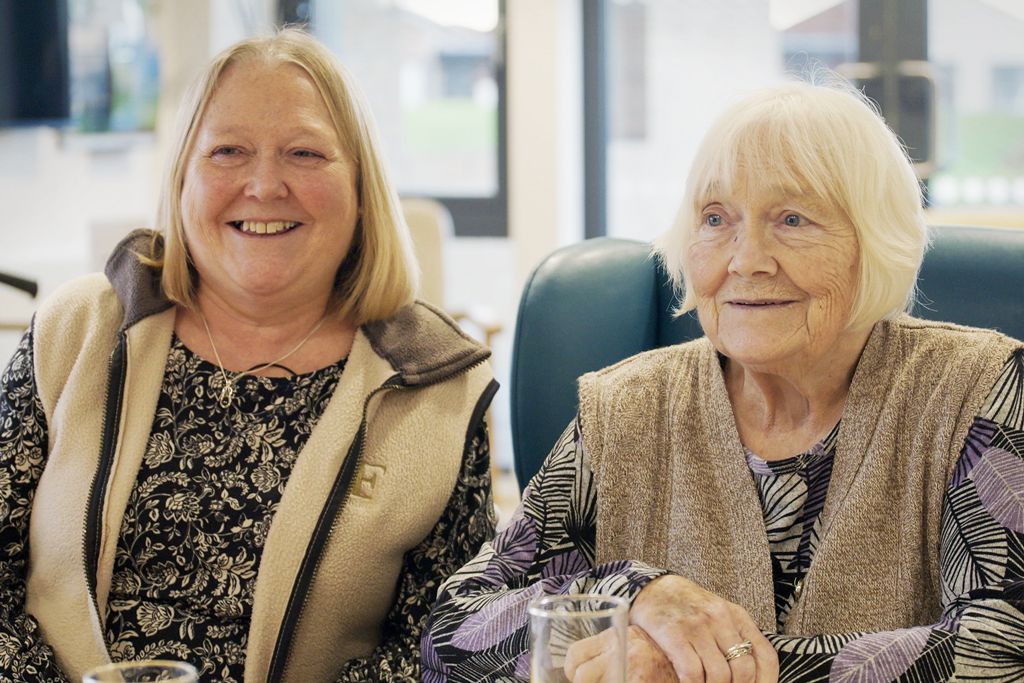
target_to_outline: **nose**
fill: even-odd
[[[261,201],[266,201],[284,198],[288,195],[288,188],[282,169],[278,160],[271,156],[261,156],[256,159],[251,168],[252,170],[246,184],[245,191],[246,196]]]
[[[744,220],[738,228],[727,248],[731,250],[731,256],[729,264],[729,273],[744,277],[755,277],[759,275],[773,275],[777,272],[778,264],[773,255],[775,245],[770,229],[766,226]]]

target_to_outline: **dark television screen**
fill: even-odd
[[[67,0],[0,0],[0,125],[17,125],[66,122],[70,116],[70,96],[67,27]]]

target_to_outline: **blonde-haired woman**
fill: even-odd
[[[696,309],[705,338],[649,352],[580,378],[578,414],[525,491],[522,507],[509,526],[443,586],[424,639],[425,681],[527,677],[525,604],[541,594],[598,592],[630,599],[629,681],[746,682],[1012,680],[1024,676],[1024,524],[1019,502],[1024,496],[1024,344],[995,332],[919,320],[906,316],[928,239],[917,180],[898,140],[859,94],[846,88],[791,84],[760,92],[731,107],[707,133],[691,170],[677,223],[658,248],[682,293],[681,313]],[[573,683],[603,680],[600,637],[571,647],[564,671]]]
[[[88,276],[61,289],[41,307],[2,379],[0,437],[0,679],[77,680],[85,669],[112,660],[169,658],[191,661],[208,681],[315,681],[419,680],[419,635],[439,582],[475,553],[492,531],[485,410],[496,388],[486,363],[488,352],[464,336],[446,316],[412,299],[417,280],[407,233],[381,161],[369,112],[348,75],[316,40],[294,29],[242,42],[213,59],[184,104],[175,153],[161,196],[158,233],[136,232],[116,248],[103,275]]]

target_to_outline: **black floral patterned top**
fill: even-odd
[[[153,427],[119,534],[106,615],[106,637],[113,660],[164,657],[184,659],[196,665],[203,681],[242,681],[255,580],[268,528],[296,458],[343,375],[344,362],[290,379],[241,377],[234,404],[225,410],[216,401],[224,380],[217,367],[199,358],[175,338],[170,350]],[[27,529],[34,489],[46,463],[47,423],[35,386],[31,330],[22,340],[0,383],[0,681],[66,681],[34,618],[24,612],[24,582],[27,565]],[[368,657],[348,661],[335,681],[420,681],[419,638],[440,584],[493,536],[495,522],[491,500],[487,427],[482,420],[464,453],[461,471],[446,508],[429,535],[405,556],[394,603],[383,625],[381,645]]]
[[[122,523],[116,551],[106,621],[106,640],[113,660],[173,658],[199,662],[204,679],[242,682],[255,579],[270,524],[297,456],[327,404],[342,374],[344,361],[291,379],[245,376],[237,379],[235,399],[225,410],[217,401],[224,377],[218,367],[194,355],[175,336],[171,346],[151,434]]]

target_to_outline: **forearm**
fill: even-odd
[[[894,631],[858,634],[832,634],[806,637],[769,635],[768,638],[779,654],[779,683],[807,683],[847,676],[876,683],[896,681],[905,674],[918,677],[905,680],[923,680],[937,683],[948,680],[952,669],[952,646],[955,635],[937,626],[922,626]]]
[[[53,651],[43,638],[36,620],[22,610],[6,602],[8,596],[6,591],[0,597],[6,607],[0,619],[0,682],[13,681],[19,682],[60,683],[68,680],[57,664]]]
[[[1024,388],[1024,352],[1011,354],[967,436],[943,502],[940,559],[944,614],[940,623],[881,633],[818,636],[811,638],[776,636],[770,638],[779,652],[781,680],[793,682],[859,677],[861,671],[872,681],[919,680],[1016,680],[1024,678],[1024,529],[1015,513],[1024,494],[1020,475],[1024,453],[1024,425],[1007,406]]]

